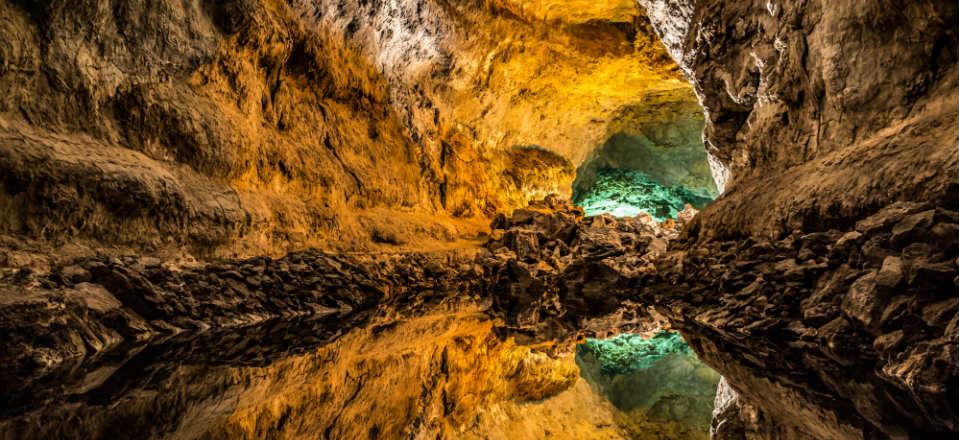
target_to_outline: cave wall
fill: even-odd
[[[656,423],[640,423],[629,413],[617,409],[580,377],[571,352],[578,335],[600,337],[623,331],[650,332],[661,324],[636,303],[624,309],[622,301],[633,292],[632,278],[653,271],[652,262],[680,227],[661,228],[645,218],[582,217],[582,211],[554,197],[508,216],[498,216],[494,240],[484,247],[442,252],[394,253],[325,253],[314,250],[290,253],[282,258],[227,259],[203,263],[163,260],[151,256],[83,257],[46,275],[25,269],[0,280],[0,387],[6,391],[0,410],[0,435],[18,438],[88,438],[124,433],[145,436],[236,438],[327,435],[332,438],[428,436],[447,438],[635,438],[637,432],[655,433]],[[687,438],[683,424],[667,423],[674,438]],[[661,410],[682,412],[683,403],[669,400]]]
[[[959,193],[959,82],[956,29],[959,7],[953,1],[810,2],[639,0],[671,53],[693,85],[707,117],[704,138],[717,180],[726,189],[722,196],[699,214],[679,240],[670,243],[671,257],[658,266],[668,283],[649,289],[649,299],[685,335],[702,359],[723,374],[734,397],[717,415],[718,438],[741,439],[935,438],[956,432],[955,381],[958,371],[955,296],[959,288],[957,250],[952,236]],[[931,265],[942,271],[942,277],[922,271]]]
[[[345,242],[361,239],[364,219],[354,213],[369,208],[431,207],[428,183],[420,175],[418,148],[390,104],[389,84],[364,55],[328,35],[306,27],[297,5],[280,2],[127,2],[93,1],[79,4],[65,2],[3,3],[5,34],[15,36],[4,47],[3,152],[5,200],[4,223],[9,231],[47,237],[85,237],[97,242],[159,247],[166,241],[204,247],[230,244],[238,235],[246,237],[242,245],[261,252],[333,236]]]
[[[615,114],[607,128],[605,141],[578,167],[573,191],[579,193],[585,191],[595,183],[597,173],[604,169],[623,169],[640,171],[666,186],[681,186],[715,198],[717,190],[705,152],[702,135],[704,125],[703,110],[698,104],[691,89],[685,96],[677,93],[651,94],[642,101],[630,106],[625,106]]]
[[[197,252],[227,255],[274,254],[305,246],[347,249],[445,246],[479,232],[494,212],[516,208],[550,191],[568,192],[574,169],[599,144],[613,113],[651,93],[688,95],[688,88],[634,3],[624,1],[584,8],[552,2],[392,0],[358,2],[253,0],[166,2],[7,2],[0,4],[2,33],[13,36],[0,47],[0,165],[3,169],[0,228],[14,237],[78,244],[92,248],[123,246],[135,250],[190,246]],[[539,169],[517,167],[534,161],[545,166]]]
[[[418,1],[326,2],[251,0],[225,2],[7,1],[0,2],[0,31],[14,37],[0,42],[0,225],[4,246],[22,246],[22,237],[49,239],[53,246],[125,244],[140,251],[185,244],[228,254],[273,253],[308,244],[354,249],[378,242],[394,245],[452,240],[479,227],[462,221],[521,205],[544,186],[565,178],[603,141],[615,112],[654,93],[688,95],[689,87],[646,33],[646,23],[621,2],[575,10],[551,1]],[[726,2],[717,0],[638,0],[705,109],[705,144],[723,196],[694,219],[667,260],[656,260],[667,239],[640,237],[657,255],[634,259],[636,240],[586,228],[595,257],[572,265],[560,291],[539,284],[534,275],[549,268],[512,262],[496,281],[508,295],[493,298],[514,327],[549,338],[552,324],[583,325],[578,316],[614,312],[631,293],[656,306],[740,395],[744,408],[760,408],[770,431],[782,437],[853,438],[941,434],[955,429],[956,340],[957,200],[957,6],[949,1]],[[113,313],[110,304],[85,304],[78,315],[60,315],[28,293],[43,283],[29,270],[19,270],[7,321],[29,343],[36,322],[21,307],[71,322],[55,332],[88,328],[91,307]],[[211,319],[203,302],[191,303],[160,288],[147,305],[128,278],[114,276],[99,266],[129,306],[187,319],[174,303]],[[522,257],[566,247],[536,231],[514,231],[501,237]],[[522,308],[545,294],[563,301],[559,317]],[[249,279],[271,316],[288,305],[263,292],[259,275]],[[231,315],[245,285],[233,284],[215,308]],[[88,291],[65,290],[49,282],[73,303],[86,301]],[[3,265],[25,267],[18,254],[4,252]],[[527,176],[530,162],[550,165],[542,175]],[[300,285],[291,285],[290,304],[300,304]],[[86,349],[83,338],[51,341]],[[206,296],[209,285],[190,285],[187,290]]]
[[[239,439],[306,437],[343,438],[399,438],[423,436],[434,438],[506,438],[535,439],[552,430],[568,438],[627,438],[614,424],[614,413],[579,377],[571,356],[558,359],[502,339],[493,332],[494,321],[482,313],[470,308],[383,322],[342,335],[335,344],[321,345],[323,338],[342,330],[342,319],[279,322],[205,335],[186,335],[126,349],[125,356],[118,353],[90,365],[79,365],[73,380],[61,383],[80,405],[51,398],[45,405],[0,421],[0,434],[10,438],[90,438],[119,437]],[[592,399],[597,413],[580,412],[582,399]],[[559,401],[543,405],[535,403],[559,395]],[[225,340],[232,341],[228,350],[218,347]]]
[[[607,340],[587,339],[585,343],[577,346],[577,364],[583,377],[609,400],[618,409],[628,414],[628,422],[624,424],[630,429],[631,438],[638,440],[669,438],[696,440],[709,438],[709,426],[719,375],[701,362],[678,334],[665,332],[651,334],[623,334]]]
[[[639,0],[671,53],[694,86],[706,114],[705,142],[714,164],[714,174],[729,193],[701,216],[701,223],[710,225],[706,234],[751,234],[780,235],[795,229],[827,227],[830,223],[866,215],[895,200],[936,200],[944,197],[956,180],[957,103],[955,97],[959,75],[956,59],[956,4],[944,1],[884,2],[805,2],[794,4],[759,1],[729,3],[719,1]]]

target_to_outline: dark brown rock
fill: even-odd
[[[931,330],[920,315],[923,308],[955,296],[954,241],[943,236],[957,222],[935,210],[955,212],[959,198],[959,151],[955,148],[959,133],[959,106],[953,97],[959,89],[959,56],[936,48],[943,42],[958,43],[950,24],[959,18],[959,6],[947,2],[921,1],[906,4],[837,2],[810,3],[692,0],[640,0],[669,50],[696,87],[708,114],[704,138],[717,176],[725,183],[726,193],[697,216],[682,241],[671,246],[684,252],[683,269],[657,268],[671,280],[648,298],[690,339],[704,341],[692,346],[740,392],[740,400],[763,408],[773,426],[791,427],[819,439],[908,438],[950,438],[959,430],[955,404],[956,345],[955,329]],[[746,274],[735,273],[735,266],[710,267],[710,261],[727,252],[721,243],[780,240],[790,249],[803,243],[789,236],[836,229],[847,235],[832,245],[826,270],[814,280],[788,282],[784,272],[768,265],[752,265],[748,271],[759,271],[770,289],[744,291],[732,282]],[[816,326],[823,345],[804,346],[789,333],[751,334],[742,330],[762,322],[766,317],[746,305],[765,296],[786,319]],[[845,264],[859,274],[854,285],[838,282],[835,270]],[[712,301],[696,305],[684,291],[711,291]],[[828,318],[838,296],[842,296],[843,317]],[[790,438],[785,433],[768,433],[738,438]],[[785,256],[803,261],[816,252]],[[759,253],[772,257],[772,249],[752,246]],[[717,317],[704,323],[696,316]],[[850,23],[882,24],[852,27]]]
[[[909,215],[897,223],[892,229],[892,234],[890,238],[890,243],[898,248],[917,241],[923,241],[924,236],[928,234],[930,229],[933,225],[935,211],[929,210],[920,213]]]
[[[903,274],[902,259],[891,256],[884,259],[882,266],[875,278],[876,285],[884,289],[893,289],[899,285],[902,281],[904,276]]]

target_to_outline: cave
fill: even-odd
[[[673,99],[664,101],[656,99],[625,106],[616,112],[607,128],[608,138],[593,150],[577,169],[572,191],[572,202],[582,208],[586,217],[607,214],[616,217],[648,216],[657,223],[679,218],[680,213],[702,210],[719,195],[709,164],[702,136],[704,125],[703,110],[694,99]],[[663,438],[708,439],[720,375],[700,361],[678,333],[661,330],[651,334],[621,333],[605,338],[588,338],[576,347],[576,362],[584,379],[618,412],[618,418],[629,438]]]
[[[844,440],[956,438],[959,433],[959,3],[944,0],[791,2],[760,0],[104,0],[0,1],[0,272],[0,438],[23,439],[469,439]]]
[[[582,207],[588,216],[606,213],[619,217],[639,215],[642,211],[658,221],[675,218],[688,205],[699,211],[719,195],[711,170],[702,137],[704,125],[703,110],[693,99],[682,100],[650,103],[646,102],[628,106],[617,112],[608,129],[612,134],[579,166],[573,186],[573,202]]]

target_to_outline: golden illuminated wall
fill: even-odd
[[[581,23],[593,20],[599,20],[613,22],[632,22],[640,13],[635,0],[611,0],[607,1],[577,0],[489,0],[490,4],[503,8],[519,16],[543,20],[556,20],[568,23]]]
[[[551,191],[568,195],[575,169],[606,139],[613,114],[667,93],[691,98],[688,87],[632,1],[604,2],[420,0],[330,2],[261,0],[138,5],[122,2],[107,8],[38,7],[35,12],[4,3],[0,9],[0,27],[11,39],[2,56],[12,68],[0,71],[0,132],[0,166],[8,173],[0,195],[2,231],[47,239],[70,236],[98,247],[105,243],[157,247],[191,245],[205,252],[234,255],[277,253],[307,246],[347,250],[440,248],[471,242],[495,212],[510,210]],[[99,23],[92,41],[90,23]],[[74,45],[45,44],[48,39]]]

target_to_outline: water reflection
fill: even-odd
[[[575,438],[638,438],[655,433],[661,438],[697,438],[703,411],[711,409],[715,373],[700,364],[680,340],[662,339],[641,359],[627,360],[625,368],[603,370],[595,351],[577,356],[582,375],[592,386],[578,380],[572,358],[553,359],[497,336],[493,317],[468,309],[393,320],[371,319],[359,314],[310,320],[270,322],[256,327],[178,336],[119,348],[101,356],[88,358],[38,379],[13,383],[4,396],[0,438],[20,439],[81,438],[340,438],[490,438],[490,433],[507,433],[510,439]]]
[[[631,334],[625,334],[606,340],[589,339],[577,348],[577,362],[584,378],[607,398],[618,409],[623,412],[621,424],[637,439],[706,439],[720,375],[700,361],[677,333],[661,332],[650,337]]]
[[[363,313],[345,316],[334,315],[306,320],[279,320],[252,327],[176,335],[143,343],[130,343],[96,356],[83,358],[39,378],[3,377],[3,398],[0,410],[0,438],[155,438],[179,431],[174,437],[195,437],[200,432],[182,432],[183,428],[199,424],[193,418],[228,414],[237,406],[236,397],[241,390],[256,384],[254,368],[249,375],[237,374],[237,367],[264,367],[278,360],[313,351],[342,336],[342,330],[359,326],[367,317]]]

